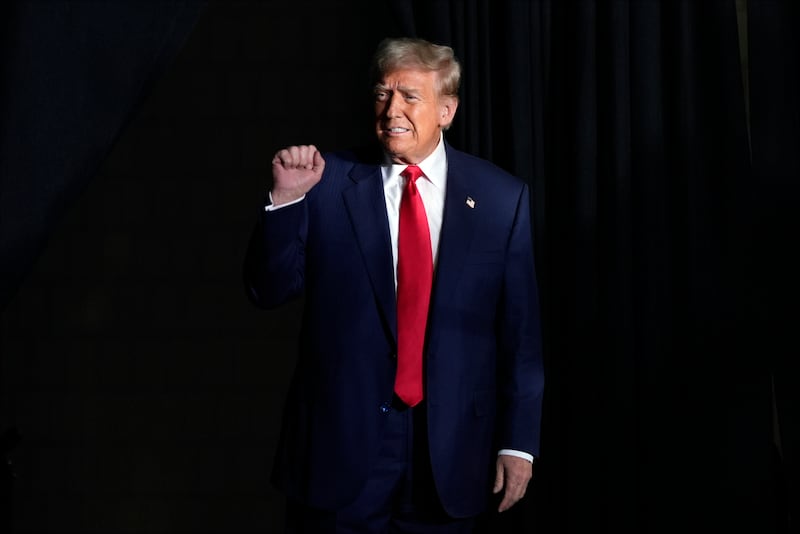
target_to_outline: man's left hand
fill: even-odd
[[[498,511],[503,512],[510,508],[525,495],[526,490],[533,473],[533,467],[531,462],[525,459],[514,456],[502,454],[498,456],[496,464],[497,468],[495,481],[493,489],[493,493],[497,494],[505,488],[503,498],[499,506]]]

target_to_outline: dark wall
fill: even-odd
[[[394,34],[391,18],[380,2],[271,1],[211,3],[201,16],[184,49],[114,147],[99,174],[58,225],[41,257],[4,313],[0,327],[1,383],[0,428],[17,427],[22,437],[10,456],[15,470],[13,514],[14,532],[277,532],[281,525],[282,499],[267,483],[284,394],[291,369],[300,303],[272,312],[257,311],[246,299],[240,276],[244,250],[267,182],[272,154],[286,144],[314,143],[324,150],[347,147],[368,140],[366,74],[369,58],[380,37]]]

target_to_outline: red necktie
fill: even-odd
[[[409,165],[400,175],[408,178],[400,204],[399,216],[397,275],[398,366],[395,382],[395,392],[402,401],[409,406],[415,406],[423,399],[423,352],[433,274],[433,265],[429,227],[424,207],[415,182],[424,173],[415,165]]]

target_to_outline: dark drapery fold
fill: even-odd
[[[798,449],[800,445],[800,374],[794,361],[799,353],[797,332],[798,306],[800,299],[800,264],[794,251],[800,231],[796,206],[800,193],[800,44],[800,4],[789,0],[748,0],[749,79],[753,177],[751,201],[754,209],[753,244],[748,257],[748,266],[754,299],[753,307],[754,329],[758,342],[754,347],[753,358],[770,365],[776,415],[776,445],[773,458],[779,476],[777,480],[759,481],[762,486],[773,481],[776,505],[787,507],[789,513],[784,532],[795,532],[800,526],[800,472],[798,465]],[[742,412],[753,418],[753,380],[750,367],[744,367],[739,375],[747,379],[739,397]],[[786,518],[781,512],[778,525]]]
[[[176,2],[145,2],[130,0],[110,2],[4,2],[0,8],[0,130],[0,314],[3,312],[63,216],[97,172],[123,128],[170,63],[188,35],[204,2],[199,0]],[[0,472],[0,531],[10,530],[12,523],[12,469],[6,460]],[[14,448],[18,437],[14,428],[0,428],[0,460]]]
[[[538,528],[542,531],[586,531],[602,527],[617,532],[665,532],[690,522],[699,526],[748,525],[766,532],[779,527],[771,466],[770,369],[766,359],[754,357],[754,295],[749,261],[755,217],[735,1],[616,2],[482,1],[429,3],[397,0],[393,3],[407,33],[452,45],[464,64],[463,111],[448,136],[455,145],[489,158],[531,183],[534,194],[537,265],[542,290],[548,382],[541,462],[531,491],[534,497],[507,517],[490,519],[495,528]],[[754,106],[753,144],[758,133]]]
[[[201,0],[174,2],[146,2],[127,0],[111,2],[31,2],[17,1],[5,3],[0,11],[4,28],[2,47],[2,81],[0,85],[0,166],[0,308],[1,312],[42,249],[47,238],[65,211],[93,177],[122,129],[183,44],[205,2]]]

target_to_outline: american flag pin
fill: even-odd
[[[476,204],[475,200],[472,198],[473,197],[467,196],[466,200],[466,204],[469,208],[474,209]]]

